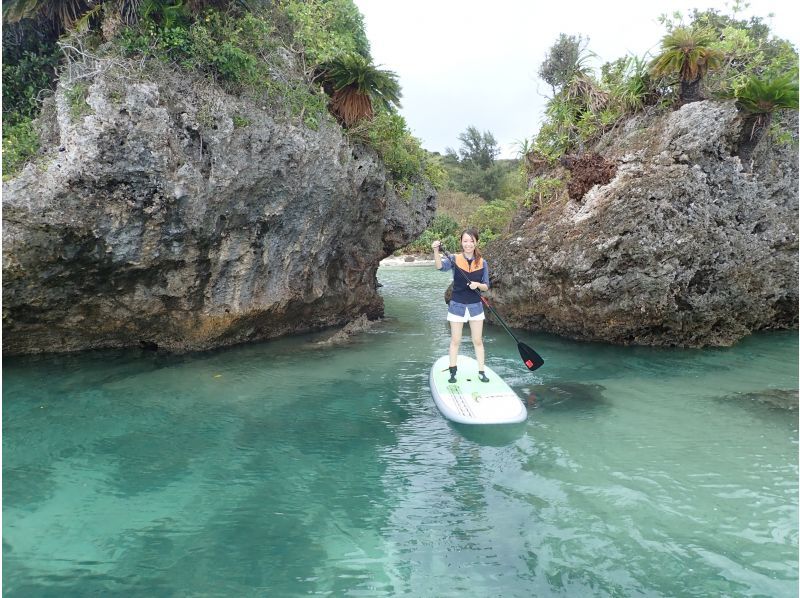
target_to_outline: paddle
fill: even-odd
[[[475,289],[478,294],[483,305],[488,308],[505,329],[517,343],[517,347],[524,364],[530,371],[534,371],[543,365],[544,361],[532,348],[518,340],[514,334],[503,320],[490,304],[486,298],[481,294],[479,290]],[[472,282],[461,269],[457,267],[452,257],[446,250],[443,245],[439,245],[446,258],[450,260],[454,267],[468,282]]]

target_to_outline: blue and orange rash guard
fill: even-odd
[[[453,290],[451,300],[460,303],[467,305],[478,303],[481,301],[479,292],[469,288],[465,276],[471,281],[489,285],[489,278],[488,265],[484,259],[476,257],[471,260],[467,260],[462,254],[457,254],[454,258],[455,263],[449,258],[443,258],[442,263],[441,271],[447,271],[457,267],[463,272],[464,276],[462,276],[453,270]]]

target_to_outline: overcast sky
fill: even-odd
[[[539,128],[549,87],[537,77],[540,64],[560,33],[589,37],[589,50],[599,55],[592,63],[598,71],[601,64],[629,54],[656,53],[666,29],[657,20],[660,14],[681,10],[687,17],[692,8],[715,8],[729,15],[731,2],[706,0],[615,0],[601,1],[469,0],[354,0],[363,14],[374,62],[398,74],[403,93],[401,112],[412,132],[429,151],[444,152],[447,147],[459,149],[458,135],[471,125],[493,134],[502,148],[502,157],[513,157],[517,141],[535,136]],[[773,33],[800,46],[800,12],[797,1],[751,0],[750,7],[738,17],[763,16]]]

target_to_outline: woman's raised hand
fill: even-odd
[[[440,250],[441,246],[441,241],[437,240],[434,240],[432,244],[432,250],[433,248],[434,252],[438,252]]]

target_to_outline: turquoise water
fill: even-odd
[[[774,404],[777,390],[798,388],[797,332],[754,335],[733,348],[697,351],[610,347],[521,332],[519,337],[545,357],[545,367],[531,374],[522,366],[512,339],[497,326],[486,330],[487,362],[525,398],[535,395],[526,423],[498,430],[450,425],[435,409],[427,384],[429,365],[448,348],[442,296],[448,277],[427,268],[381,268],[387,319],[344,346],[317,348],[318,334],[186,357],[127,351],[4,360],[3,377],[3,590],[9,596],[563,596],[798,596],[798,414]]]

